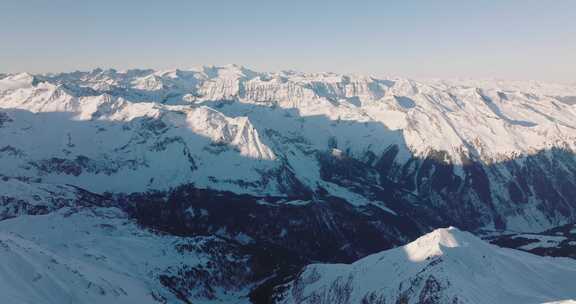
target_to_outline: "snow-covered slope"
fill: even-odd
[[[97,268],[82,262],[63,258],[41,247],[34,243],[23,239],[13,234],[9,234],[2,232],[0,236],[0,258],[3,266],[0,272],[1,296],[2,302],[18,304],[31,303],[101,303],[105,302],[124,303],[157,303],[147,289],[142,283],[126,274],[112,272],[104,268]]]
[[[14,218],[0,221],[0,302],[9,304],[112,303],[198,303],[247,303],[249,287],[256,282],[250,262],[250,256],[236,245],[212,236],[182,237],[158,234],[140,228],[118,208],[85,207],[77,208],[66,207],[57,211],[42,215],[24,215]]]
[[[541,257],[515,250],[501,248],[487,243],[469,233],[453,228],[435,230],[404,246],[372,255],[351,264],[314,264],[306,267],[294,280],[283,287],[278,288],[277,303],[407,303],[449,304],[457,303],[480,304],[505,303],[514,304],[543,303],[575,299],[576,261],[570,259]]]
[[[22,215],[33,215],[46,214],[65,207],[98,206],[102,207],[109,206],[113,203],[109,199],[73,186],[67,185],[50,184],[6,178],[0,181],[0,220],[15,217]]]
[[[572,200],[576,168],[573,153],[576,141],[576,86],[554,84],[487,81],[417,81],[399,78],[379,79],[371,77],[328,73],[309,74],[294,72],[262,73],[233,65],[180,70],[99,70],[58,74],[32,75],[24,73],[3,75],[0,81],[0,176],[54,184],[69,184],[99,193],[110,192],[122,193],[167,190],[183,184],[255,195],[299,196],[303,193],[324,193],[345,199],[353,205],[366,205],[375,202],[388,209],[391,198],[377,193],[401,192],[439,210],[455,223],[469,227],[487,227],[541,230],[576,219],[576,203]]]

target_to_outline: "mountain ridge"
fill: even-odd
[[[416,303],[543,303],[551,301],[566,300],[576,297],[571,278],[576,274],[576,262],[572,259],[539,257],[518,251],[502,248],[489,244],[470,234],[452,227],[435,230],[404,246],[374,254],[350,264],[313,264],[306,267],[288,284],[278,287],[275,303]]]

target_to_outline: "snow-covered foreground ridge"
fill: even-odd
[[[23,73],[0,75],[0,177],[28,182],[72,185],[98,193],[110,192],[123,193],[165,190],[184,184],[255,195],[301,196],[320,192],[342,198],[354,205],[366,205],[373,202],[385,207],[390,201],[378,193],[390,193],[390,187],[406,196],[398,200],[424,203],[425,199],[434,200],[430,205],[451,210],[447,218],[476,219],[470,226],[504,226],[542,230],[576,218],[576,204],[572,201],[576,168],[573,152],[576,144],[576,86],[554,84],[487,81],[417,81],[399,78],[381,79],[371,77],[322,73],[310,74],[294,72],[263,73],[232,65],[228,66],[166,71],[142,70],[117,71],[113,70],[36,75]]]
[[[576,261],[571,259],[541,257],[510,249],[505,249],[487,243],[469,233],[453,228],[446,228],[433,231],[404,246],[372,255],[351,264],[315,264],[307,266],[294,280],[278,290],[284,290],[277,298],[277,303],[341,303],[428,303],[441,304],[455,303],[482,304],[503,303],[514,304],[543,303],[571,303],[576,297],[574,285],[576,278]]]
[[[75,303],[79,304],[120,303],[130,304],[137,303],[189,303],[188,298],[194,303],[249,303],[246,297],[251,283],[261,278],[254,278],[249,256],[234,245],[213,236],[180,237],[154,234],[139,227],[118,208],[98,208],[92,207],[67,207],[49,214],[17,217],[0,221],[0,302],[8,304],[48,304]]]

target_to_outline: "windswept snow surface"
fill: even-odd
[[[2,264],[0,272],[0,290],[2,302],[18,304],[31,303],[103,303],[107,302],[122,303],[156,303],[145,285],[137,279],[127,274],[114,272],[104,268],[100,268],[78,260],[70,260],[45,249],[32,242],[23,239],[14,234],[1,232],[0,237],[0,260]]]
[[[287,287],[278,297],[278,303],[432,303],[441,304],[455,303],[486,304],[501,303],[514,304],[547,303],[557,301],[561,303],[571,303],[570,299],[576,299],[576,261],[571,259],[541,257],[515,250],[501,248],[487,243],[469,233],[453,228],[445,228],[436,230],[404,246],[372,255],[351,264],[315,264],[307,266]]]
[[[0,222],[0,302],[8,304],[115,303],[183,303],[172,290],[178,290],[183,286],[162,284],[170,278],[176,282],[190,280],[187,290],[178,291],[196,303],[248,303],[247,297],[250,272],[245,263],[245,257],[235,254],[233,248],[220,252],[219,240],[213,237],[178,237],[151,233],[138,227],[121,211],[115,208],[63,208],[55,212],[43,215],[25,215]]]

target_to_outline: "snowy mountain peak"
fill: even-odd
[[[462,231],[455,227],[451,226],[447,228],[439,228],[419,238],[414,242],[427,244],[440,245],[451,248],[456,247],[460,247],[460,243],[461,243],[466,239],[475,238],[474,236],[466,232]]]
[[[427,234],[408,244],[403,249],[412,261],[422,261],[431,258],[431,257],[443,255],[452,248],[461,247],[469,247],[471,242],[477,244],[479,240],[478,238],[468,232],[462,231],[454,227],[447,228],[439,228]]]
[[[573,299],[576,295],[573,283],[576,278],[576,261],[562,258],[545,258],[510,249],[505,249],[486,243],[469,233],[453,228],[447,228],[434,231],[405,246],[378,253],[359,260],[351,264],[315,264],[307,266],[294,281],[279,289],[278,303],[332,303],[336,300],[341,304],[356,303],[405,303],[416,304],[427,303],[442,304],[455,303],[478,304],[505,303],[514,304],[537,303]]]

